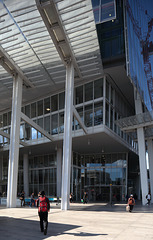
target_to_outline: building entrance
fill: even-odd
[[[80,201],[86,191],[88,194],[88,200],[93,202],[98,201],[110,202],[111,201],[121,201],[124,199],[124,195],[126,195],[126,187],[127,179],[126,170],[127,166],[126,155],[125,153],[103,154],[85,155],[80,155],[74,152],[73,159],[73,167],[71,178],[72,176],[72,183],[70,191],[74,193],[74,198],[76,201]]]

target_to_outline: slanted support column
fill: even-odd
[[[18,164],[19,150],[19,146],[20,126],[20,114],[21,110],[22,94],[22,79],[20,79],[18,75],[13,79],[13,87],[12,106],[11,126],[10,143],[9,157],[8,176],[7,196],[7,207],[11,208],[12,207],[16,207],[17,188],[18,170]]]
[[[153,144],[152,139],[150,139],[146,142],[148,142],[148,150],[149,164],[149,169],[150,183],[150,187],[151,197],[152,195],[151,199],[151,203],[153,203]]]
[[[148,179],[147,174],[146,157],[146,150],[145,143],[144,130],[142,127],[137,129],[138,144],[139,156],[140,174],[141,185],[142,199],[142,205],[145,205],[147,201],[146,198],[147,192],[148,194]],[[142,105],[140,97],[138,94],[136,94],[135,103],[136,114],[142,113]]]
[[[65,96],[65,106],[64,125],[64,134],[63,153],[63,157],[62,176],[62,195],[61,208],[62,210],[66,210],[69,208],[69,204],[70,184],[70,175],[71,163],[72,143],[72,125],[73,105],[73,100],[74,80],[74,68],[72,62],[70,62],[67,64],[66,71],[66,77]]]
[[[29,173],[29,166],[28,155],[26,152],[23,156],[23,173],[24,185],[24,189],[23,189],[25,193],[26,198],[28,195],[29,197],[29,176],[28,171]]]

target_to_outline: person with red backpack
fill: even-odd
[[[131,194],[129,200],[128,198],[128,203],[130,210],[129,208],[129,212],[132,212],[133,208],[135,204],[135,199],[133,198],[133,194]]]
[[[46,192],[43,191],[39,192],[39,197],[37,201],[38,212],[40,220],[40,224],[41,232],[44,232],[44,236],[45,235],[47,234],[48,220],[48,213],[50,209],[50,205],[49,200],[45,195],[45,193]]]

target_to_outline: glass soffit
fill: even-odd
[[[65,82],[65,67],[58,53],[41,16],[37,8],[35,0],[0,0],[0,45],[13,61],[21,70],[23,73],[35,87],[61,84]],[[90,0],[79,1],[71,0],[72,1],[66,0],[62,1],[54,0],[59,17],[60,15],[62,26],[67,37],[70,48],[79,70],[80,74],[75,71],[75,76],[76,80],[79,80],[91,78],[93,79],[103,75],[103,71],[96,29],[94,19],[91,2]],[[0,65],[0,86],[3,90],[12,88],[12,78]],[[51,4],[51,1],[41,1],[41,4]],[[66,46],[65,47],[65,51],[67,51]]]

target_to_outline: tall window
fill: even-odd
[[[58,109],[58,95],[55,95],[51,97],[51,112],[59,110]]]
[[[59,94],[59,110],[62,109],[64,109],[65,103],[65,92],[63,92]]]
[[[94,125],[98,125],[103,123],[103,103],[101,102],[99,103],[94,103]]]
[[[87,127],[91,127],[93,122],[93,105],[91,104],[86,106],[85,107],[85,124]]]
[[[31,118],[37,117],[36,116],[36,103],[37,102],[31,104]]]
[[[44,100],[44,114],[46,114],[50,113],[51,109],[50,104],[50,97],[46,98]]]
[[[75,96],[76,100],[75,103],[76,105],[79,104],[83,103],[83,86],[80,86],[76,88],[75,91]]]
[[[43,114],[43,100],[41,100],[37,102],[37,108],[38,116],[44,115]]]
[[[63,133],[64,131],[64,112],[60,112],[62,113],[59,113],[59,133]]]
[[[85,102],[88,101],[93,100],[93,82],[92,82],[85,84]]]
[[[57,134],[58,134],[58,114],[54,114],[53,116],[52,114],[51,125],[51,129],[52,135]]]
[[[99,80],[94,81],[94,99],[95,99],[99,98],[103,96],[103,79],[99,79]]]

